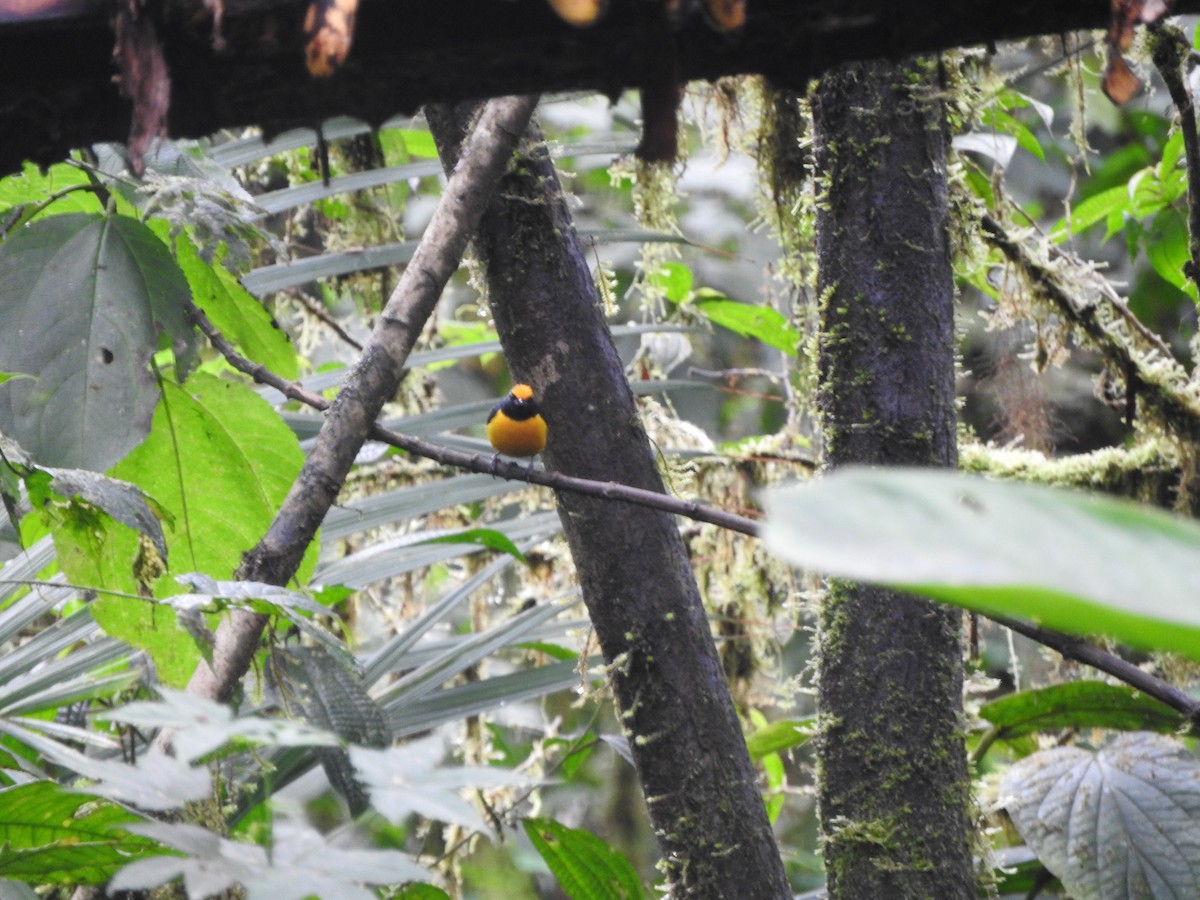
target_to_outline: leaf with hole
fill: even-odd
[[[30,374],[34,379],[19,379],[0,390],[0,429],[19,442],[41,464],[103,471],[127,454],[146,436],[160,391],[149,361],[163,345],[176,349],[178,372],[187,373],[194,361],[197,337],[182,313],[189,289],[170,252],[146,225],[131,217],[72,214],[42,218],[15,232],[0,248],[0,356],[7,370]]]

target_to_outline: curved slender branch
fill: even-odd
[[[532,470],[520,463],[509,460],[500,460],[443,447],[384,428],[376,423],[368,431],[371,438],[447,466],[597,497],[650,507],[752,536],[757,536],[758,524],[755,520],[693,501],[685,501],[660,493],[614,482],[600,482],[544,470]],[[265,367],[242,356],[201,311],[193,305],[188,310],[189,316],[231,365],[260,383],[271,386],[287,397],[321,411],[329,410],[331,403],[326,398],[282,377]]]
[[[374,439],[449,466],[603,498],[644,505],[755,537],[759,536],[759,523],[752,519],[700,504],[612,482],[600,482],[544,471],[530,471],[518,462],[500,461],[493,472],[492,461],[482,456],[444,448],[384,428],[375,424],[369,434]],[[1200,728],[1200,703],[1179,689],[1117,656],[1079,638],[1004,617],[987,616],[993,621],[1052,649],[1064,656],[1088,665],[1121,681],[1179,712],[1195,728]],[[285,396],[318,410],[328,409],[330,401],[244,357],[201,311],[193,306],[188,310],[189,316],[230,364],[259,383],[274,387]]]
[[[1027,623],[998,616],[988,616],[991,620],[1056,651],[1064,657],[1075,660],[1110,675],[1131,687],[1155,699],[1181,714],[1193,730],[1200,728],[1200,702],[1181,690],[1131,663],[1079,638],[1053,631]]]

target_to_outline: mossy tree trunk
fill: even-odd
[[[828,465],[952,466],[956,465],[952,275],[947,224],[946,140],[937,66],[925,62],[846,64],[822,78],[813,96],[815,162],[824,191],[817,213],[817,267],[821,312],[819,405]],[[839,582],[831,584],[819,618],[818,702],[821,716],[818,799],[830,898],[837,900],[975,897],[969,846],[968,781],[962,733],[961,614],[956,610],[887,589]]]
[[[704,898],[786,898],[792,896],[681,535],[673,517],[663,512],[562,492],[556,499],[586,604],[603,653],[673,895]],[[596,480],[614,481],[660,492],[664,490],[560,185],[539,130],[531,126],[515,165],[501,182],[477,232],[474,248],[485,264],[488,294],[496,326],[512,374],[537,389],[551,430],[544,456],[549,469]],[[425,111],[444,163],[452,167],[471,110],[434,106]]]

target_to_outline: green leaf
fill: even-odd
[[[218,579],[228,578],[265,532],[304,462],[293,434],[258,395],[239,382],[228,381],[201,373],[193,377],[185,388],[166,382],[150,436],[112,472],[142,488],[174,517],[175,528],[168,536],[169,576],[197,571]],[[176,627],[175,614],[170,608],[120,597],[102,597],[92,605],[95,617],[108,634],[150,651],[163,682],[176,687],[186,682],[200,656],[190,638]],[[128,568],[138,549],[131,536],[101,530],[83,557],[97,567],[95,572],[72,575],[72,581],[135,593],[139,586]],[[154,593],[163,598],[187,589],[167,577],[159,580]],[[316,542],[312,543],[298,576],[303,582],[315,566]],[[76,540],[88,540],[89,534],[75,534]]]
[[[1154,168],[1148,168],[1136,174],[1130,182],[1129,188],[1132,200],[1131,211],[1135,217],[1144,218],[1170,205],[1180,196],[1180,189],[1185,187],[1184,173],[1176,171],[1169,173],[1160,181]]]
[[[398,893],[392,894],[393,900],[451,900],[450,896],[441,889],[429,884],[418,883],[408,885],[400,889]]]
[[[789,562],[842,577],[887,584],[987,614],[1018,617],[1071,633],[1105,634],[1133,645],[1200,656],[1200,525],[1128,502],[1061,489],[1017,483],[1000,483],[944,471],[845,469],[807,486],[770,491],[764,538],[771,549]]]
[[[996,99],[997,104],[1002,108],[1009,110],[1020,108],[1030,108],[1038,115],[1046,129],[1050,129],[1053,125],[1054,111],[1052,106],[1031,96],[1009,88],[1005,88],[998,93]]]
[[[70,791],[52,782],[35,781],[0,790],[0,869],[6,877],[38,884],[102,884],[130,860],[163,853],[157,842],[129,834],[123,827],[142,819],[115,803]]]
[[[1162,703],[1128,687],[1096,681],[1080,681],[1016,693],[986,704],[979,711],[979,715],[999,731],[1000,739],[1012,739],[1035,733],[1058,731],[1062,729],[1102,728],[1129,731],[1155,731],[1163,733],[1176,733],[1184,724],[1182,717]]]
[[[686,302],[691,296],[693,285],[693,276],[691,270],[681,263],[668,261],[662,264],[657,271],[648,274],[647,279],[650,285],[670,301],[677,304]]]
[[[992,108],[985,111],[982,118],[984,123],[994,129],[1007,133],[1016,139],[1018,145],[1044,162],[1045,158],[1044,152],[1039,142],[1030,129],[1025,125],[1008,114],[997,109]]]
[[[1051,239],[1058,243],[1084,231],[1099,221],[1107,220],[1111,214],[1131,211],[1130,193],[1126,185],[1122,184],[1096,194],[1077,204],[1072,208],[1069,218],[1061,219],[1051,228]]]
[[[517,645],[523,649],[543,654],[553,659],[561,661],[569,661],[578,660],[579,652],[544,641],[532,641]]]
[[[963,170],[967,183],[973,193],[978,197],[983,200],[988,208],[995,208],[994,190],[990,180],[975,164],[963,168]]]
[[[220,263],[208,264],[201,259],[192,241],[183,233],[175,239],[177,258],[190,286],[195,304],[205,312],[214,325],[248,357],[287,379],[296,379],[299,373],[297,357],[288,337],[258,300],[249,294]]]
[[[1180,212],[1173,208],[1167,208],[1158,213],[1153,219],[1144,244],[1147,258],[1157,273],[1167,282],[1182,290],[1189,283],[1183,272],[1184,266],[1190,261],[1187,227]]]
[[[161,520],[168,515],[159,505],[136,486],[123,481],[85,470],[73,469],[46,469],[52,477],[51,486],[55,493],[68,500],[77,498],[99,509],[111,517],[148,538],[162,559],[167,559],[168,551]]]
[[[99,510],[149,538],[160,556],[166,556],[167,549],[161,521],[170,515],[134,485],[86,470],[38,467],[19,444],[0,433],[0,491],[15,499],[19,480],[24,480],[31,508],[39,510],[61,498],[66,504],[57,503],[51,515],[68,518],[85,507],[76,501]],[[10,512],[10,516],[15,522],[17,517]]]
[[[0,429],[21,443],[40,463],[102,471],[127,454],[147,433],[159,390],[148,363],[164,341],[177,343],[180,373],[188,371],[195,353],[196,336],[182,313],[188,286],[168,250],[146,226],[133,218],[71,214],[40,219],[14,233],[0,248],[0,355],[7,369],[32,374],[36,380],[19,380],[0,393]]]
[[[777,753],[768,753],[760,759],[766,779],[766,788],[764,792],[764,801],[770,822],[774,825],[783,807],[785,798],[783,788],[786,782],[786,770],[781,756]]]
[[[406,163],[415,156],[433,160],[437,160],[436,145],[429,130],[405,128],[385,128],[378,132],[379,143],[388,164]]]
[[[407,151],[410,155],[432,159],[438,159],[437,147],[430,132],[426,130],[406,129],[395,129],[402,138]]]
[[[1158,168],[1159,177],[1164,178],[1170,173],[1174,171],[1183,155],[1184,147],[1182,130],[1176,130],[1164,145],[1162,155]]]
[[[103,204],[92,190],[69,190],[73,188],[83,188],[90,185],[90,179],[82,169],[63,163],[52,165],[43,174],[34,163],[25,163],[21,173],[0,179],[0,212],[20,205],[33,206],[43,203],[53,195],[62,193],[41,215],[75,212],[95,214],[103,211]]]
[[[35,377],[24,373],[16,373],[0,372],[0,384],[3,384],[14,379],[29,378],[31,379]]]
[[[801,746],[812,738],[816,720],[810,718],[798,720],[781,720],[765,725],[746,737],[746,742],[751,758],[756,760],[771,754]]]
[[[506,553],[523,562],[527,562],[526,558],[512,540],[502,532],[492,529],[471,529],[418,542],[420,545],[441,544],[471,544],[485,547],[494,551]]]
[[[1096,753],[1074,746],[1041,751],[1012,766],[1001,781],[1000,796],[1018,831],[1041,861],[1060,878],[1067,893],[1079,900],[1124,900],[1132,898],[1200,896],[1200,768],[1195,757],[1178,742],[1153,734],[1139,733],[1121,736]]]
[[[755,338],[791,357],[798,356],[799,333],[788,323],[787,317],[774,308],[743,303],[726,298],[717,293],[701,289],[697,294],[695,305],[698,311],[712,322],[742,336]]]
[[[595,835],[581,829],[569,828],[551,819],[530,818],[523,821],[524,830],[537,851],[555,876],[564,892],[574,900],[622,900],[645,897],[644,892],[635,870],[628,860]]]

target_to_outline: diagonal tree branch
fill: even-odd
[[[461,257],[536,105],[535,96],[491,100],[482,112],[420,244],[383,311],[360,358],[328,412],[316,444],[266,535],[245,557],[236,577],[283,586],[292,576],[333,501],[384,403],[394,394],[409,353]],[[239,610],[223,621],[217,632],[211,667],[201,662],[187,687],[190,693],[221,700],[227,699],[253,659],[267,617]]]
[[[1193,733],[1200,725],[1200,701],[1195,700],[1184,691],[1147,672],[1130,662],[1080,638],[1046,629],[1029,623],[998,616],[989,616],[993,621],[1057,652],[1065,658],[1075,660],[1105,673],[1159,701],[1182,715]]]

